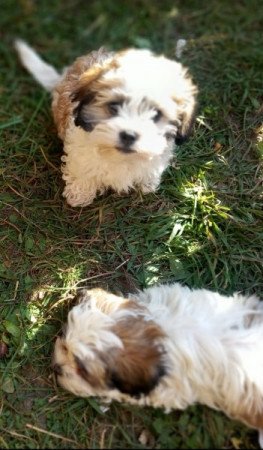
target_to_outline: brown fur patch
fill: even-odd
[[[107,368],[108,378],[108,382],[123,392],[134,396],[142,394],[147,394],[155,387],[158,382],[160,377],[164,375],[165,371],[163,360],[164,351],[161,342],[165,335],[158,325],[150,320],[146,320],[141,316],[135,317],[127,317],[119,321],[111,330],[122,340],[124,349],[114,349],[109,355],[103,355]]]
[[[196,98],[197,92],[197,88],[189,77],[185,79],[185,83],[187,86],[187,92],[184,92],[183,97],[178,97],[178,95],[175,95],[171,98],[177,103],[180,113],[179,117],[181,124],[178,130],[178,134],[175,141],[178,145],[184,142],[188,138],[191,133],[194,123],[196,114],[197,106]]]
[[[114,347],[109,351],[104,353],[96,349],[92,350],[97,354],[97,358],[93,361],[89,360],[87,368],[84,362],[75,357],[75,361],[77,368],[77,373],[90,384],[93,388],[116,388],[124,393],[135,396],[142,394],[147,394],[154,388],[165,371],[163,359],[164,353],[162,342],[165,335],[159,326],[152,320],[144,320],[143,314],[147,313],[147,309],[140,305],[134,300],[129,300],[109,293],[101,289],[94,289],[86,291],[86,296],[81,295],[83,301],[95,300],[97,308],[104,313],[111,315],[119,310],[127,310],[127,315],[120,318],[116,324],[111,327],[111,331],[119,337],[123,344],[123,348]],[[129,311],[134,311],[136,315],[129,316]]]
[[[65,133],[75,106],[72,101],[72,94],[77,91],[81,77],[85,72],[89,72],[92,68],[102,64],[112,55],[103,48],[98,51],[95,51],[85,56],[77,58],[71,67],[67,71],[66,75],[60,83],[56,87],[53,93],[52,109],[54,120],[58,130],[58,134],[61,139],[65,139]]]
[[[110,89],[116,85],[116,81],[112,80],[100,80],[98,83],[98,79],[104,74],[111,69],[117,68],[118,66],[116,59],[112,59],[107,61],[102,65],[96,64],[88,70],[83,73],[80,78],[77,88],[73,91],[72,96],[72,101],[80,101],[85,98],[92,88],[93,92],[96,92],[103,89]]]
[[[262,400],[262,408],[261,412],[256,412],[256,407],[252,408],[251,412],[250,413],[243,410],[243,408],[242,407],[240,411],[235,412],[235,414],[230,416],[231,417],[244,423],[248,426],[254,428],[259,429],[263,429],[263,397]],[[258,391],[254,394],[258,395]]]
[[[105,382],[105,372],[103,366],[99,364],[97,364],[91,361],[89,361],[89,367],[86,367],[85,362],[80,360],[81,359],[75,356],[74,357],[74,362],[75,360],[77,374],[83,378],[89,385],[96,389],[99,388],[103,388],[105,385],[104,380]]]
[[[241,417],[240,416],[240,420],[251,427],[258,429],[263,429],[263,407],[262,409],[262,413],[248,415],[248,414]]]

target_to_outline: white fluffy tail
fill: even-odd
[[[14,45],[19,55],[21,61],[23,65],[42,86],[48,91],[52,91],[53,89],[60,80],[61,76],[52,66],[43,61],[31,47],[27,45],[24,41],[20,40],[16,40]]]

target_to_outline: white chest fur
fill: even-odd
[[[155,191],[159,184],[161,175],[168,165],[172,155],[172,147],[169,145],[161,155],[149,156],[135,153],[127,154],[122,153],[114,148],[108,147],[100,147],[92,133],[88,133],[81,128],[72,124],[67,131],[64,143],[64,150],[65,154],[62,158],[63,165],[62,166],[63,178],[66,184],[63,194],[71,206],[85,206],[91,203],[97,194],[103,193],[107,188],[111,188],[119,193],[124,192],[128,193],[131,188],[138,187],[145,193]]]

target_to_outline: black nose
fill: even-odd
[[[135,131],[121,131],[119,134],[120,141],[121,143],[124,147],[128,147],[132,146],[139,136]]]

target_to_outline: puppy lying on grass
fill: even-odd
[[[63,335],[56,340],[53,358],[53,367],[60,385],[76,395],[85,397],[94,396],[100,397],[109,401],[114,400],[156,407],[162,407],[168,412],[172,409],[184,409],[193,404],[198,403],[223,411],[226,415],[258,430],[260,447],[263,448],[263,303],[255,296],[235,295],[228,297],[203,289],[192,290],[179,284],[154,286],[127,298],[119,297],[100,289],[82,290],[77,296],[79,303],[70,311]]]

